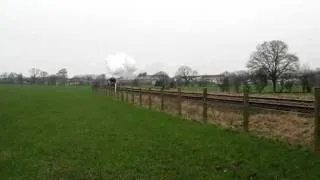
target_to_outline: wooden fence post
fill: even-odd
[[[142,106],[142,91],[141,93],[142,89],[140,87],[139,92],[139,105]]]
[[[126,102],[129,103],[129,96],[128,98],[129,94],[127,87],[125,91],[126,93]]]
[[[249,105],[248,98],[249,100],[248,93],[248,89],[246,88],[244,89],[243,102],[243,127],[245,132],[248,132],[249,116]]]
[[[149,92],[148,95],[148,106],[150,110],[152,108],[152,104],[151,93],[151,88],[149,88],[148,91]]]
[[[207,88],[204,88],[203,91],[203,122],[206,123],[207,123]]]
[[[161,95],[160,93],[161,99],[161,111],[165,110],[164,109],[164,91],[163,93],[164,89],[163,87],[161,90]]]
[[[177,100],[178,106],[178,115],[181,116],[182,115],[181,106],[181,88],[178,88],[178,96]]]
[[[120,89],[119,90],[121,94],[121,100],[123,103],[124,99],[124,94],[123,89],[118,88]]]
[[[112,87],[110,87],[110,90],[111,96],[114,96],[113,92],[114,94],[114,92]]]
[[[118,88],[117,88],[116,92],[117,96],[117,100],[120,100],[120,92]]]
[[[107,89],[108,88],[104,87],[104,95],[107,96]]]
[[[318,154],[320,153],[320,88],[315,88],[314,90],[315,100],[314,109],[315,107],[314,116],[314,152]]]
[[[134,92],[132,88],[131,91],[132,89],[131,94],[131,99],[133,105],[134,103]]]

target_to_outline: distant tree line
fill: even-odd
[[[20,74],[12,72],[8,73],[7,72],[0,74],[0,83],[3,84],[23,84],[24,80],[24,78],[22,74],[20,72]]]
[[[140,73],[133,79],[127,79],[129,73],[131,76],[136,69],[130,67],[119,70],[113,75],[120,77],[116,79],[120,85],[134,86],[147,85],[152,85],[156,87],[167,88],[174,88],[180,86],[198,86],[203,87],[212,85],[216,85],[222,92],[240,92],[245,88],[250,91],[254,91],[260,93],[264,91],[271,83],[272,87],[272,92],[291,92],[294,87],[299,87],[299,91],[309,93],[312,91],[313,87],[320,85],[320,69],[312,69],[307,65],[299,66],[299,59],[295,54],[289,53],[288,46],[285,42],[277,40],[263,42],[262,44],[257,45],[256,49],[251,55],[247,63],[247,70],[232,72],[227,72],[217,75],[205,75],[201,76],[197,71],[188,66],[183,65],[178,68],[174,77],[170,77],[165,71],[160,71],[154,74],[150,75],[145,72]],[[66,68],[62,68],[55,74],[50,75],[45,71],[32,67],[29,71],[29,78],[15,72],[0,74],[0,83],[13,84],[36,84],[59,85],[93,85],[98,86],[111,84],[109,80],[105,74],[97,75],[78,75],[68,79],[68,72]]]
[[[294,54],[288,53],[288,45],[282,41],[276,40],[272,41],[267,41],[257,45],[256,50],[251,55],[247,64],[248,70],[245,70],[233,72],[225,72],[221,74],[214,81],[203,78],[205,76],[200,76],[197,71],[188,66],[183,66],[179,67],[174,77],[169,77],[167,73],[161,71],[153,75],[149,75],[145,72],[139,74],[132,84],[134,86],[138,85],[145,81],[146,77],[154,80],[154,86],[160,86],[169,88],[179,86],[206,86],[215,84],[222,92],[231,92],[229,91],[240,92],[245,88],[250,91],[254,91],[259,93],[263,92],[268,85],[272,85],[271,92],[292,92],[294,86],[299,87],[299,91],[311,93],[313,87],[320,85],[320,69],[311,69],[308,65],[299,66],[299,58]]]
[[[0,76],[0,83],[5,84],[33,84],[52,85],[63,85],[67,84],[68,80],[68,73],[66,68],[60,69],[56,74],[50,75],[47,72],[37,68],[31,68],[29,71],[30,76],[28,77],[22,75],[24,74],[20,73],[20,74],[12,72],[10,73],[2,73]]]
[[[97,75],[90,74],[86,75],[77,75],[70,78],[68,78],[68,72],[66,68],[63,68],[59,70],[56,74],[48,74],[47,72],[37,68],[31,68],[29,71],[29,76],[25,76],[21,73],[16,73],[12,72],[8,73],[6,72],[0,74],[0,83],[3,84],[28,84],[49,85],[92,85],[93,83],[97,83],[102,85],[106,83],[106,78],[105,74]]]

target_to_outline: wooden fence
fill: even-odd
[[[276,111],[278,107],[282,111],[283,111],[282,107],[292,108],[299,111],[302,109],[309,113],[314,115],[314,151],[320,154],[320,88],[315,88],[314,92],[315,100],[313,101],[309,101],[289,99],[281,99],[277,98],[278,103],[272,102],[276,99],[271,98],[261,98],[255,99],[258,97],[249,97],[248,91],[245,89],[241,100],[229,99],[222,99],[227,103],[234,103],[241,107],[243,118],[242,122],[243,131],[248,132],[249,130],[248,126],[250,117],[249,114],[249,108],[256,107],[264,108],[269,110],[268,106],[272,106]],[[176,111],[178,116],[182,116],[182,107],[181,102],[183,98],[197,100],[202,101],[202,122],[207,124],[208,116],[208,100],[214,100],[216,101],[221,99],[212,96],[216,95],[207,93],[207,88],[203,88],[203,93],[201,94],[198,93],[182,92],[179,87],[177,92],[159,90],[144,89],[126,88],[121,88],[116,91],[112,88],[105,88],[103,93],[107,96],[115,96],[119,100],[129,103],[129,95],[131,95],[131,99],[130,101],[133,105],[135,100],[134,95],[139,94],[138,103],[142,107],[142,95],[144,94],[148,96],[147,105],[150,110],[152,107],[152,100],[151,95],[156,95],[160,97],[160,110],[163,111],[164,109],[164,96],[170,96],[176,98],[177,103],[177,107]],[[241,96],[232,96],[226,95],[225,97],[239,98]],[[269,102],[259,102],[262,101],[269,101],[271,99],[271,103]],[[314,104],[311,107],[308,103]],[[302,105],[300,103],[307,103]],[[292,104],[288,104],[289,101]]]

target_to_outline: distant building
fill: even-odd
[[[214,84],[220,83],[219,82],[224,76],[223,74],[220,74],[216,75],[201,75],[189,77],[193,80],[190,80],[194,82],[205,81],[209,83]],[[185,80],[178,76],[174,77],[175,82],[176,81],[179,81],[183,83]]]
[[[219,74],[217,75],[200,75],[200,80],[206,81],[210,83],[217,84],[224,78],[224,75],[223,74]]]
[[[142,76],[139,76],[135,79],[138,80],[139,84],[146,85],[150,85],[154,83],[155,80],[156,82],[156,78],[152,75],[146,75]]]
[[[169,78],[168,74],[162,71],[161,71],[157,73],[156,73],[153,75],[142,74],[138,76],[137,76],[135,80],[141,85],[155,85],[158,80],[165,79],[169,79]]]

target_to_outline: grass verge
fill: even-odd
[[[239,133],[180,119],[167,114],[146,109],[115,101],[107,97],[92,93],[89,88],[47,87],[34,86],[0,86],[0,179],[160,179],[320,179],[320,157],[306,150],[298,150],[284,144],[263,139],[255,138],[243,133]]]

